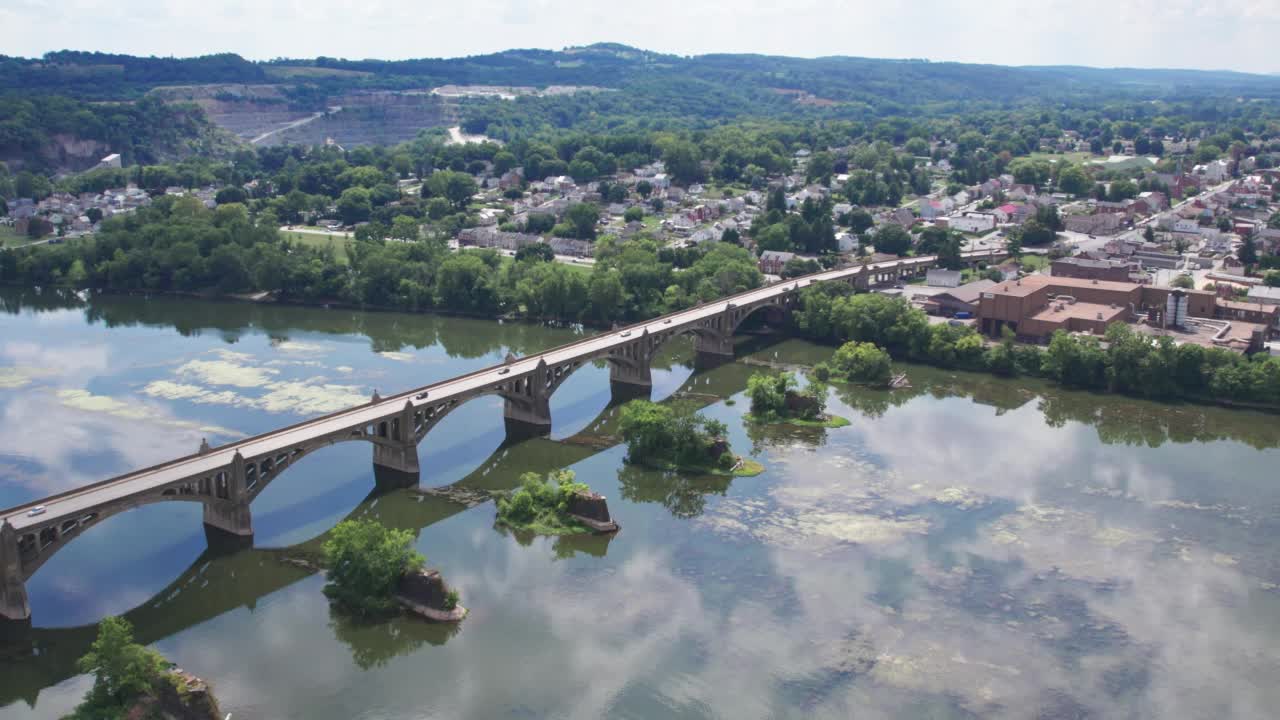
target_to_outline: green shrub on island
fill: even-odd
[[[498,522],[518,530],[525,530],[544,535],[560,535],[590,533],[591,529],[574,519],[568,510],[571,497],[576,494],[587,495],[591,492],[587,484],[575,482],[575,473],[569,469],[549,472],[545,478],[533,472],[524,473],[521,477],[521,486],[507,496],[497,498]]]
[[[689,414],[679,413],[669,406],[642,400],[633,400],[622,407],[620,423],[621,436],[628,445],[627,462],[656,468],[749,475],[757,474],[764,469],[759,463],[739,458],[732,453],[725,438],[728,428],[724,423],[697,413]]]
[[[888,353],[873,343],[850,341],[838,348],[830,362],[820,364],[814,368],[813,375],[818,380],[825,381],[832,379],[845,382],[864,384],[874,386],[887,386],[891,379],[891,359]]]
[[[411,531],[390,529],[375,520],[346,520],[335,526],[323,546],[328,583],[324,587],[324,594],[344,610],[357,615],[372,616],[390,613],[399,607],[394,596],[400,577],[421,569],[426,559],[413,548],[415,537]]]
[[[826,415],[827,388],[824,382],[815,378],[803,391],[798,389],[798,381],[794,374],[785,372],[777,374],[757,373],[748,378],[747,393],[751,401],[750,420],[767,423],[782,422],[803,425],[837,427],[849,424],[846,419]]]
[[[108,616],[99,623],[97,636],[87,653],[77,661],[77,670],[94,676],[94,684],[81,703],[66,720],[113,720],[121,718],[173,716],[174,712],[181,710],[184,717],[199,717],[220,718],[216,702],[206,691],[198,700],[190,695],[183,676],[171,670],[173,665],[156,651],[134,642],[132,625],[122,617]]]

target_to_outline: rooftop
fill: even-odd
[[[1128,292],[1140,286],[1134,283],[1039,275],[1032,275],[1020,280],[1006,281],[998,284],[988,291],[1018,297],[1026,297],[1045,287],[1076,288],[1090,287],[1119,292]]]
[[[1127,308],[1096,303],[1078,302],[1052,302],[1033,315],[1029,319],[1053,322],[1063,322],[1070,319],[1077,319],[1110,322],[1123,321]]]

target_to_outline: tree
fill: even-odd
[[[1270,270],[1265,274],[1263,282],[1267,287],[1280,287],[1280,270]]]
[[[343,191],[336,204],[338,213],[344,224],[351,225],[369,220],[372,210],[372,204],[369,190],[361,187],[353,187]]]
[[[1069,165],[1059,172],[1058,179],[1058,186],[1061,191],[1075,195],[1083,195],[1088,192],[1090,185],[1090,181],[1088,177],[1079,166]]]
[[[513,169],[517,166],[517,157],[509,151],[503,150],[495,154],[493,158],[494,171],[499,175],[504,174]]]
[[[849,215],[849,228],[856,234],[861,234],[874,225],[874,221],[870,213],[864,209],[859,208],[852,211]]]
[[[541,242],[534,242],[521,246],[517,251],[515,257],[516,262],[553,262],[555,258],[554,250],[548,244]]]
[[[393,219],[391,228],[388,236],[395,239],[407,242],[417,242],[420,238],[420,230],[418,220],[412,217],[404,215],[398,215]]]
[[[52,223],[46,218],[39,216],[33,216],[28,220],[27,234],[30,239],[38,239],[52,233],[54,229]]]
[[[646,180],[641,180],[636,185],[636,192],[642,197],[647,199],[652,192],[653,188],[652,184]]]
[[[1029,219],[1023,225],[1020,230],[1019,237],[1022,245],[1027,246],[1042,246],[1053,242],[1056,238],[1056,234],[1036,219]]]
[[[644,217],[644,210],[639,206],[633,206],[626,209],[623,216],[625,222],[629,223],[634,222],[641,222]]]
[[[900,226],[894,223],[886,223],[877,230],[872,239],[872,243],[877,252],[902,256],[906,254],[911,247],[912,241],[911,236]]]
[[[165,670],[166,662],[159,653],[134,642],[130,623],[122,618],[110,616],[103,619],[99,624],[97,637],[86,654],[77,663],[78,671],[94,675],[94,684],[77,713],[78,717],[97,718],[122,717],[126,709],[141,696],[150,692]]]
[[[424,190],[429,191],[432,196],[445,198],[459,211],[465,210],[470,200],[478,191],[478,186],[471,175],[450,170],[443,170],[433,173],[424,185]]]
[[[700,152],[697,146],[690,142],[684,141],[674,141],[667,146],[662,157],[667,172],[678,182],[685,185],[696,182],[702,179],[703,175]]]
[[[673,465],[692,468],[704,468],[715,462],[732,461],[733,455],[727,452],[718,457],[713,457],[713,448],[728,430],[724,424],[699,414],[677,414],[671,407],[643,400],[633,400],[622,407],[619,431],[628,446],[627,460],[632,463],[665,466]]]
[[[599,218],[599,210],[595,205],[587,203],[578,203],[568,207],[565,215],[565,219],[572,229],[573,237],[584,240],[595,240]]]
[[[962,254],[962,245],[960,236],[955,233],[948,233],[947,237],[937,250],[937,256],[938,262],[942,267],[952,270],[960,269],[964,264]]]
[[[889,354],[872,343],[851,341],[843,344],[835,353],[830,364],[832,374],[848,382],[864,383],[874,385],[887,385],[891,377],[891,360]]]
[[[1151,224],[1147,224],[1144,228],[1143,233],[1144,240],[1148,242],[1155,242],[1155,235],[1153,226]]]
[[[1192,277],[1188,275],[1183,275],[1179,274],[1170,283],[1173,288],[1194,289],[1195,285]]]
[[[323,546],[328,581],[324,588],[325,595],[343,608],[358,615],[377,615],[393,609],[396,603],[393,597],[398,581],[405,573],[417,572],[426,561],[413,547],[415,539],[411,531],[391,529],[374,520],[344,520],[333,528]]]
[[[1248,273],[1258,262],[1258,254],[1255,241],[1252,233],[1246,234],[1243,242],[1237,253],[1237,258],[1245,267]]]
[[[215,203],[221,205],[231,203],[243,203],[248,199],[248,195],[241,187],[235,186],[230,186],[220,189],[215,195]]]

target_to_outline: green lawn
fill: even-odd
[[[9,247],[18,246],[29,242],[29,238],[17,234],[11,226],[4,225],[0,225],[0,247]]]
[[[1049,266],[1048,256],[1032,254],[1023,254],[1019,260],[1022,265],[1024,270],[1028,272],[1034,272]]]
[[[348,240],[340,236],[329,236],[291,231],[280,231],[281,237],[291,242],[300,245],[324,250],[331,247],[337,260],[345,265],[348,261],[346,250],[346,244]]]

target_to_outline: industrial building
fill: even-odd
[[[1102,335],[1110,324],[1116,322],[1134,323],[1172,336],[1179,341],[1251,352],[1261,349],[1269,332],[1276,331],[1280,307],[1222,301],[1211,292],[1090,279],[1036,275],[1021,279],[1002,282],[982,291],[978,306],[978,326],[984,334],[998,338],[1007,326],[1024,340],[1046,343],[1056,330]]]

